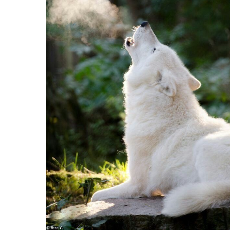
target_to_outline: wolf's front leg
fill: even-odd
[[[99,191],[94,194],[91,200],[92,201],[96,201],[103,200],[111,198],[131,198],[138,197],[138,193],[140,196],[140,192],[137,186],[135,186],[130,182],[132,181],[128,181],[126,182],[114,187],[102,190]]]

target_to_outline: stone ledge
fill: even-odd
[[[230,230],[230,204],[221,207],[217,207],[206,210],[200,213],[195,213],[175,218],[171,218],[161,215],[162,205],[162,197],[156,197],[154,198],[124,199],[110,199],[103,201],[91,202],[87,205],[78,205],[69,207],[58,212],[54,212],[46,217],[59,222],[64,221],[69,221],[73,227],[77,227],[81,224],[85,225],[85,230],[89,229],[128,230],[146,230],[153,229],[160,230],[158,229],[177,230],[194,230],[198,229],[213,230]]]

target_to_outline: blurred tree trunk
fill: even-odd
[[[133,23],[134,25],[136,24],[139,17],[138,5],[138,1],[128,0],[126,0],[128,7],[129,7],[132,18]]]
[[[184,23],[185,23],[186,19],[183,14],[183,11],[185,2],[183,1],[178,1],[177,4],[177,24]]]
[[[71,109],[67,112],[69,113],[71,111],[73,118],[71,126],[74,127],[75,131],[81,133],[82,139],[83,144],[86,149],[89,149],[88,136],[88,122],[86,117],[82,110],[82,109],[78,101],[78,97],[73,89],[70,93],[71,93],[71,96],[68,101],[70,108]]]

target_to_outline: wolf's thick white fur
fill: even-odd
[[[199,104],[193,92],[200,87],[200,83],[185,67],[175,52],[170,48],[160,43],[149,25],[136,29],[133,39],[127,38],[125,43],[127,50],[132,58],[132,64],[124,78],[125,109],[126,113],[125,141],[128,155],[129,180],[123,184],[97,192],[93,196],[92,201],[114,198],[132,198],[151,195],[154,191],[159,190],[165,195],[162,213],[169,216],[178,216],[193,212],[201,211],[214,205],[230,201],[230,125],[222,119],[215,119],[209,116]]]

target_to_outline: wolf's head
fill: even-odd
[[[144,21],[141,25],[137,27],[132,37],[125,38],[125,48],[129,53],[132,59],[133,66],[142,68],[146,67],[149,72],[156,73],[152,75],[158,83],[158,89],[164,93],[169,96],[173,96],[176,94],[178,82],[181,85],[185,84],[189,86],[192,91],[197,89],[202,85],[187,69],[177,55],[176,52],[169,47],[159,42],[156,36],[152,30],[148,22]]]

